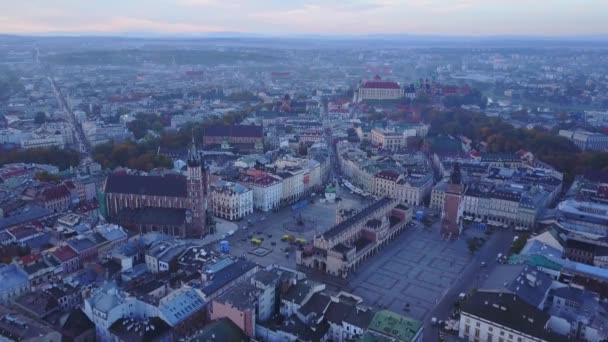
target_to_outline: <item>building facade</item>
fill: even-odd
[[[255,170],[255,171],[242,174],[239,183],[252,189],[253,189],[253,198],[254,208],[266,212],[277,208],[280,206],[283,195],[283,184],[282,179],[274,177],[264,172]]]
[[[367,100],[394,100],[404,98],[404,89],[397,82],[387,81],[383,81],[378,75],[372,80],[365,80],[360,83],[355,93],[353,102],[361,102]]]
[[[113,174],[107,177],[101,199],[100,212],[109,220],[139,232],[154,231],[162,231],[168,234],[184,237],[200,237],[207,234],[206,221],[209,181],[208,175],[193,140],[187,164],[187,176],[142,176]]]
[[[227,182],[220,181],[210,187],[210,209],[214,216],[231,221],[237,220],[241,219],[247,215],[253,213],[253,195],[254,191],[250,188],[237,183]]]
[[[315,238],[312,245],[307,247],[303,250],[296,251],[296,263],[302,265],[320,270],[329,274],[345,278],[368,258],[376,253],[399,235],[411,220],[413,210],[396,200],[385,197],[356,213],[347,214],[343,212],[338,212],[338,223],[320,236]]]
[[[405,147],[406,143],[405,134],[392,131],[385,130],[383,129],[375,128],[371,130],[371,140],[372,146],[388,150],[399,150]]]

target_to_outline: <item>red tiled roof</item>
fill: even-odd
[[[52,200],[64,197],[69,197],[70,193],[66,185],[59,185],[51,188],[46,189],[42,192],[41,197],[44,201]]]
[[[58,259],[63,262],[64,262],[77,257],[78,256],[76,252],[69,246],[68,245],[64,245],[64,246],[59,247],[52,251],[51,253]]]
[[[11,178],[16,177],[27,174],[27,171],[24,169],[18,168],[20,169],[10,169],[10,170],[6,172],[1,174],[0,177],[1,178],[6,180]]]
[[[76,189],[76,187],[72,181],[65,181],[64,183],[67,188],[71,190],[74,189]]]
[[[399,173],[395,172],[397,171],[389,170],[384,170],[382,171],[377,173],[375,176],[383,179],[395,180],[399,177]]]
[[[369,88],[390,89],[400,89],[400,88],[399,84],[395,82],[385,81],[364,81],[362,85],[363,88]]]
[[[22,225],[20,226],[14,227],[7,230],[9,234],[11,234],[15,239],[19,240],[38,234],[38,230],[33,226],[29,225]]]
[[[24,256],[19,258],[19,261],[23,264],[29,264],[37,261],[41,259],[41,255],[38,253],[34,254],[32,254]]]

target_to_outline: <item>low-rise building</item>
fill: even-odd
[[[61,341],[62,339],[60,332],[49,326],[27,316],[17,312],[4,306],[0,306],[0,339],[8,341]]]
[[[495,226],[509,227],[518,230],[529,230],[534,229],[540,216],[548,206],[549,198],[549,193],[540,187],[515,184],[504,184],[496,185],[492,183],[479,181],[468,185],[463,197],[462,206],[462,218],[469,221],[482,222]]]
[[[376,313],[370,323],[366,333],[378,338],[369,338],[373,341],[378,339],[383,340],[406,342],[421,342],[423,339],[423,329],[422,322],[408,317],[403,316],[391,311],[385,310],[381,310]],[[363,341],[367,341],[365,334],[362,339]]]
[[[551,342],[560,340],[559,336],[547,330],[549,315],[520,299],[514,294],[504,292],[486,291],[476,291],[462,306],[459,324],[459,337],[467,341],[485,341],[489,340],[520,341],[542,341]]]
[[[253,125],[221,125],[209,125],[204,127],[203,146],[205,149],[214,146],[218,146],[227,143],[231,146],[235,146],[239,148],[239,150],[254,151],[259,151],[263,150],[263,138],[264,140],[263,126]]]
[[[0,277],[3,281],[0,281],[0,303],[4,303],[13,299],[29,291],[30,289],[30,285],[27,273],[15,264],[10,264],[8,265],[0,265]]]
[[[253,285],[246,282],[243,282],[235,286],[211,302],[210,313],[210,319],[214,320],[227,317],[246,333],[250,337],[254,338],[259,298],[263,292]]]
[[[329,229],[320,236],[315,238],[312,246],[308,246],[303,250],[296,251],[296,263],[319,270],[329,274],[345,278],[362,263],[364,259],[376,253],[399,235],[405,229],[406,225],[412,219],[412,209],[396,200],[385,197],[356,213],[346,218],[338,217],[338,224]]]
[[[428,199],[432,189],[433,183],[433,175],[429,172],[417,174],[410,173],[406,170],[406,174],[399,174],[395,171],[389,170],[385,170],[374,175],[374,181],[373,194],[376,196],[386,196],[397,199],[406,204],[411,205],[421,205]]]
[[[592,151],[599,151],[608,150],[608,135],[600,133],[595,133],[586,131],[578,130],[573,131],[565,130],[560,130],[559,135],[566,138],[570,140],[582,150],[585,151],[591,150]]]
[[[67,275],[72,273],[76,271],[81,268],[80,260],[76,251],[75,251],[68,245],[62,245],[49,250],[49,254],[57,260],[60,264],[62,269],[63,275]]]
[[[371,130],[371,140],[372,146],[384,149],[393,151],[402,149],[406,144],[406,138],[404,134],[395,131],[391,131],[384,129],[379,128],[375,128]]]
[[[606,340],[608,333],[605,328],[608,321],[606,317],[607,311],[605,307],[601,304],[601,300],[597,294],[574,286],[565,286],[551,290],[552,301],[548,311],[551,316],[548,327],[564,336],[569,336],[576,340],[580,340],[597,342]]]
[[[253,189],[253,198],[254,208],[266,212],[279,207],[283,194],[283,184],[282,179],[274,177],[264,172],[254,170],[250,170],[246,173],[242,174],[238,182]]]

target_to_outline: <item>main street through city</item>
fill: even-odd
[[[64,95],[58,85],[53,75],[49,65],[44,65],[47,72],[47,76],[60,109],[66,114],[67,121],[71,124],[79,151],[85,157],[90,157],[92,149],[85,135],[81,124],[77,120],[73,111],[70,107]]]

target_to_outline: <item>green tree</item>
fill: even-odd
[[[478,249],[478,243],[477,238],[470,238],[466,240],[467,246],[468,249],[471,254],[474,254]]]
[[[28,163],[48,164],[58,166],[62,171],[72,166],[76,166],[79,164],[81,157],[78,152],[70,149],[60,149],[56,147],[50,148],[40,148],[21,150],[14,150],[0,153],[0,165],[19,162]]]
[[[518,237],[518,239],[514,241],[511,247],[511,252],[514,254],[519,254],[521,251],[525,246],[528,240],[529,236],[529,234],[524,234]]]
[[[40,181],[45,182],[55,182],[60,181],[64,178],[62,176],[48,173],[49,172],[43,171],[45,172],[39,172],[34,175],[34,178]]]
[[[34,119],[34,123],[40,125],[46,122],[47,121],[47,117],[45,113],[40,111],[36,113]]]

